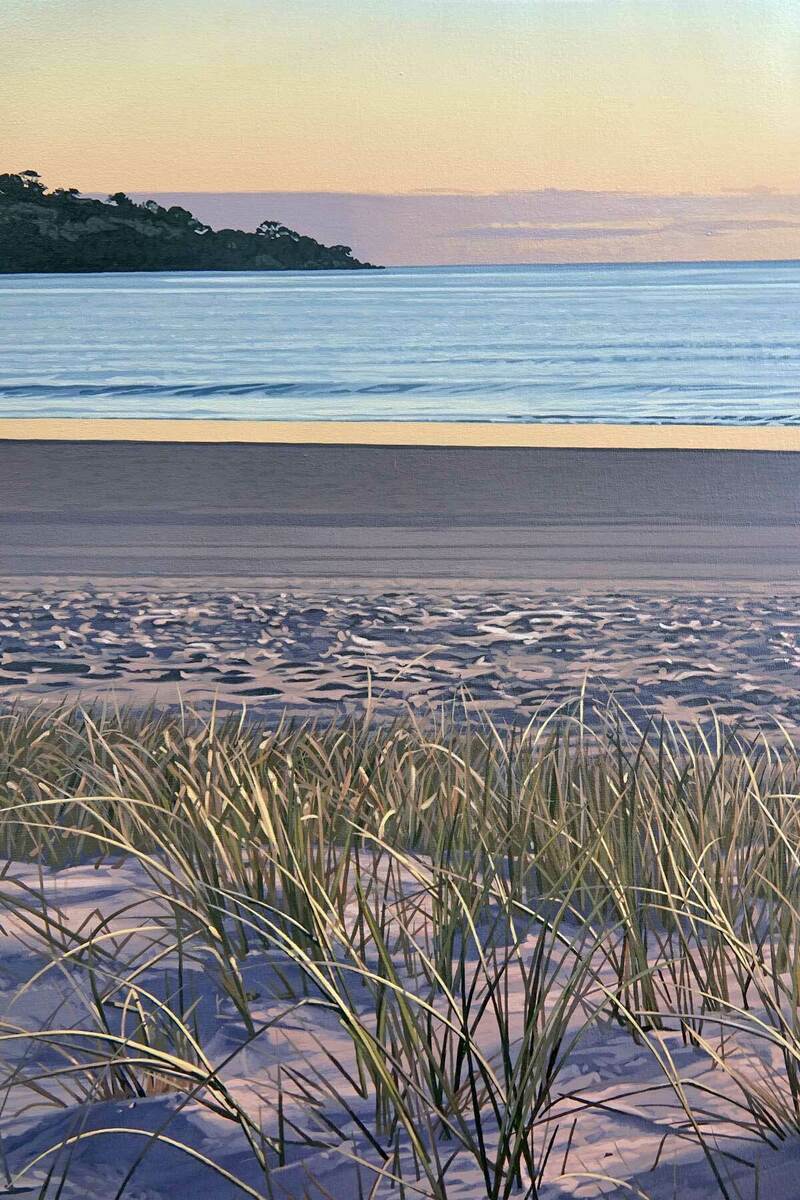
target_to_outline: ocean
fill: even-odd
[[[170,273],[0,276],[0,417],[96,417],[660,423],[800,424],[800,262],[767,263],[398,268],[377,272],[305,273]]]

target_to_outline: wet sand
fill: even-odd
[[[249,582],[257,587],[311,581],[325,585],[371,581],[451,585],[471,581],[562,586],[579,582],[596,586],[758,583],[771,585],[800,583],[800,455],[779,452],[214,444],[0,441],[0,577],[98,580],[161,577]]]

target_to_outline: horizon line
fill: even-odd
[[[565,268],[588,269],[599,267],[615,267],[620,268],[637,267],[772,266],[800,266],[800,256],[795,258],[733,259],[665,259],[597,260],[494,262],[459,262],[370,264],[367,268],[314,268],[219,268],[197,269],[192,268],[119,271],[110,270],[60,271],[32,271],[0,272],[0,278],[7,279],[72,275],[78,277],[153,274],[183,274],[204,275],[227,274],[267,275],[310,274],[321,275],[337,273],[356,274],[362,270],[388,272],[395,270],[450,270],[454,269],[487,270],[514,270],[532,267],[555,269]]]
[[[396,263],[385,265],[380,268],[385,271],[396,269],[445,269],[462,268],[478,270],[487,269],[514,269],[530,267],[559,268],[627,267],[714,266],[735,266],[760,265],[787,266],[800,265],[800,257],[777,259],[772,258],[760,259],[669,259],[593,260],[543,261],[500,262],[426,263]]]

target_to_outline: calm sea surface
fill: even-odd
[[[297,418],[778,424],[800,424],[800,264],[794,263],[393,269],[376,273],[208,274],[170,273],[126,275],[0,276],[0,416]]]

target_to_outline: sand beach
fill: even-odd
[[[360,710],[369,702],[384,714],[445,704],[457,696],[494,716],[518,718],[581,691],[691,720],[713,709],[726,720],[756,723],[763,711],[796,725],[800,582],[800,454],[776,451],[582,448],[578,446],[336,445],[331,444],[10,440],[0,442],[0,579],[0,685],[6,698],[110,699],[135,705],[183,700],[195,706],[330,717]]]

